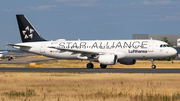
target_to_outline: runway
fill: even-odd
[[[97,68],[92,69],[82,68],[0,68],[0,72],[46,72],[44,73],[49,72],[64,73],[180,73],[180,69],[153,69],[155,70],[151,69],[141,69],[127,68],[129,69],[125,68],[109,68],[105,69]]]

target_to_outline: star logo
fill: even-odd
[[[34,30],[30,28],[29,27],[28,25],[25,29],[25,30],[22,31],[23,35],[25,36],[24,39],[32,39],[33,38],[33,34]]]

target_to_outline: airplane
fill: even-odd
[[[10,53],[7,51],[0,51],[0,61],[2,61],[2,59],[7,58],[8,58],[9,61],[13,59],[13,56],[8,54]]]
[[[177,51],[173,48],[171,47],[165,42],[158,40],[149,39],[139,40],[73,40],[67,41],[64,39],[59,39],[55,41],[50,41],[46,40],[40,36],[40,35],[29,21],[24,15],[20,14],[21,15],[16,15],[17,20],[21,37],[22,43],[12,44],[7,44],[8,46],[12,46],[12,47],[23,51],[32,53],[49,57],[60,59],[70,59],[89,60],[89,62],[86,67],[91,70],[94,66],[92,62],[99,62],[102,69],[104,69],[109,65],[114,65],[118,63],[118,62],[125,65],[132,65],[136,63],[136,59],[151,59],[152,61],[152,69],[156,69],[156,65],[154,65],[154,59],[157,59],[169,57],[176,55]]]

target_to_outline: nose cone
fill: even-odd
[[[173,48],[170,48],[172,49],[168,52],[173,56],[177,54],[177,50]]]

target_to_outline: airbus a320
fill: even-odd
[[[132,65],[136,63],[136,59],[157,59],[169,57],[176,55],[177,51],[173,48],[168,45],[167,43],[162,41],[149,39],[139,40],[71,40],[67,41],[64,39],[59,39],[55,41],[48,41],[41,37],[36,30],[24,15],[16,15],[17,20],[21,37],[22,41],[22,43],[12,44],[8,44],[9,46],[13,46],[13,48],[19,49],[23,51],[32,53],[42,55],[49,57],[60,59],[72,59],[89,60],[89,63],[87,64],[87,68],[90,69],[94,67],[93,63],[91,62],[99,62],[101,68],[106,68],[108,64],[109,65],[114,65],[118,63],[118,62],[122,64],[128,65]],[[156,69],[156,65],[154,65],[154,61],[152,61],[152,69]]]

